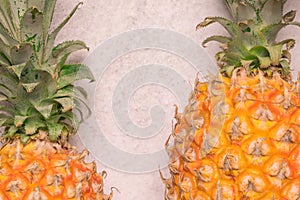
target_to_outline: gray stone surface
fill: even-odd
[[[79,62],[84,60],[100,44],[112,37],[132,30],[146,28],[160,28],[174,31],[182,34],[198,43],[208,36],[214,33],[220,34],[225,32],[220,26],[215,25],[196,32],[194,27],[206,16],[229,16],[221,0],[150,0],[113,0],[109,1],[99,0],[83,0],[83,5],[59,36],[57,42],[72,39],[79,39],[85,41],[90,48],[90,52],[79,52],[72,56],[72,61]],[[184,77],[187,82],[192,84],[197,71],[187,62],[177,55],[155,49],[146,49],[138,51],[134,51],[116,59],[100,77],[95,77],[97,80],[96,95],[94,96],[96,104],[92,109],[96,115],[99,124],[105,132],[105,137],[114,145],[127,152],[141,154],[147,153],[162,149],[165,141],[171,132],[172,120],[174,109],[173,104],[178,103],[176,96],[165,88],[152,85],[147,85],[142,87],[134,93],[129,101],[128,113],[133,122],[142,127],[148,126],[152,121],[149,110],[153,105],[160,105],[165,111],[165,122],[159,133],[148,139],[133,138],[123,133],[117,125],[113,115],[111,105],[113,92],[120,79],[137,66],[156,63],[169,66]],[[107,171],[108,175],[105,181],[105,190],[107,194],[112,186],[117,187],[121,193],[115,192],[115,200],[163,200],[164,188],[159,176],[158,170],[146,173],[130,173],[115,169],[98,160],[98,169]],[[67,1],[59,0],[54,19],[54,27],[75,6],[78,1]],[[279,38],[290,37],[300,40],[299,34],[300,30],[292,27],[282,31]],[[292,64],[295,70],[300,70],[300,45],[296,45],[292,52],[294,56]],[[218,47],[217,43],[212,43],[204,51],[208,53],[200,56],[208,56],[211,60]],[[287,4],[286,9],[300,9],[299,1],[295,0]],[[71,141],[81,149],[90,147],[82,145],[78,136]],[[161,165],[163,173],[168,176],[166,169]],[[91,159],[96,157],[91,151]],[[82,129],[80,135],[84,135]],[[99,143],[95,140],[95,146]],[[299,14],[296,19],[300,20]]]

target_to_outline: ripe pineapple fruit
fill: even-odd
[[[290,64],[291,55],[289,51],[296,42],[292,39],[287,39],[280,42],[276,41],[277,33],[283,28],[289,25],[300,26],[300,22],[294,22],[296,11],[291,11],[283,15],[283,7],[287,0],[224,0],[232,14],[233,21],[220,17],[208,17],[196,27],[199,29],[215,22],[222,25],[228,32],[230,36],[211,36],[204,41],[203,45],[211,41],[221,42],[221,51],[216,54],[216,59],[220,69],[220,75],[206,82],[196,81],[195,88],[190,97],[189,102],[182,114],[176,113],[175,117],[177,122],[173,132],[166,144],[166,149],[170,158],[169,167],[171,178],[163,180],[166,186],[165,199],[170,200],[255,200],[296,200],[300,198],[300,77],[296,82],[291,81]]]
[[[24,199],[28,200],[57,199],[88,199],[107,200],[112,198],[112,194],[106,196],[103,192],[103,179],[105,172],[99,175],[96,171],[96,164],[83,162],[87,152],[77,153],[75,147],[71,147],[68,143],[68,137],[76,133],[78,125],[84,116],[83,111],[88,109],[85,103],[86,93],[82,88],[74,85],[74,80],[87,79],[93,80],[93,76],[87,67],[81,64],[67,64],[66,60],[72,52],[83,49],[88,49],[82,41],[66,41],[58,45],[54,44],[57,35],[75,12],[80,4],[76,6],[63,22],[51,31],[50,30],[56,0],[0,0],[0,125],[3,133],[2,137],[4,144],[0,151],[0,200],[15,200]]]

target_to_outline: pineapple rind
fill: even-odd
[[[165,200],[172,200],[184,199],[188,200],[205,199],[209,200],[228,199],[245,199],[256,200],[271,199],[272,194],[278,199],[299,199],[300,185],[299,172],[300,140],[299,117],[300,95],[299,91],[300,81],[288,83],[277,74],[271,79],[264,77],[262,72],[253,77],[247,77],[246,71],[236,71],[233,78],[221,77],[224,85],[224,98],[221,103],[223,109],[217,109],[220,113],[213,113],[216,105],[212,105],[212,100],[214,95],[211,91],[207,82],[196,82],[195,88],[187,105],[184,112],[176,115],[177,123],[171,136],[166,145],[167,152],[170,158],[169,169],[172,176],[168,179],[163,179],[166,185]],[[211,123],[212,115],[225,116],[223,127],[219,130],[215,130]],[[205,139],[205,135],[210,135],[218,133],[217,142]],[[193,127],[192,124],[199,124]]]
[[[106,196],[103,192],[103,178],[105,178],[105,171],[100,174],[96,172],[96,166],[95,162],[85,164],[84,159],[88,153],[86,150],[79,154],[74,147],[68,150],[64,149],[59,145],[51,142],[37,140],[24,145],[20,140],[15,140],[7,144],[0,150],[0,199],[21,199],[25,200],[34,199],[84,199],[111,200],[112,194]]]

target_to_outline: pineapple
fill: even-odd
[[[83,111],[89,110],[85,103],[86,93],[84,89],[74,85],[74,81],[82,79],[93,80],[93,76],[87,67],[82,64],[69,64],[65,61],[73,51],[88,49],[82,41],[66,41],[56,45],[54,40],[60,31],[73,15],[81,3],[77,5],[62,23],[52,30],[51,24],[56,0],[0,0],[0,123],[3,145],[0,151],[0,200],[6,200],[33,199],[37,200],[48,199],[88,199],[107,200],[112,198],[112,194],[108,195],[103,193],[103,180],[105,173],[100,174],[96,172],[96,166],[95,162],[89,163],[84,162],[87,151],[78,154],[75,147],[68,144],[68,137],[76,133],[80,122],[86,117]]]
[[[300,22],[293,22],[297,11],[293,10],[283,15],[283,7],[287,0],[225,0],[233,18],[233,21],[220,17],[208,17],[196,27],[198,29],[216,22],[222,25],[228,32],[230,36],[212,36],[203,41],[203,45],[211,41],[216,41],[220,43],[221,51],[216,54],[216,60],[220,70],[219,76],[210,78],[206,81],[201,82],[196,79],[195,88],[183,113],[176,113],[175,117],[177,121],[172,134],[166,143],[166,149],[170,158],[169,169],[171,175],[169,179],[162,178],[166,186],[165,195],[166,200],[264,200],[293,200],[300,199],[300,108],[300,79],[292,81],[290,65],[291,56],[289,52],[296,42],[292,38],[277,42],[276,37],[281,29],[289,25],[300,26]]]

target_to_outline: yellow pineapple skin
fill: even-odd
[[[4,145],[0,151],[0,200],[80,200],[110,200],[113,194],[107,195],[103,193],[103,177],[106,175],[104,171],[102,174],[96,173],[96,163],[85,163],[84,160],[88,152],[84,151],[79,154],[74,147],[67,149],[61,147],[61,145],[41,140],[36,140],[32,141],[27,144],[23,144],[19,139],[18,139]]]
[[[211,81],[213,85],[206,82],[196,82],[195,88],[183,113],[175,116],[177,122],[172,134],[166,144],[166,149],[170,158],[169,167],[171,178],[163,180],[166,185],[165,200],[274,200],[295,200],[300,199],[300,81],[288,83],[275,73],[273,78],[267,78],[261,73],[253,77],[248,77],[243,70],[236,70],[231,79],[220,75],[219,81]],[[224,96],[215,103],[213,98],[218,98],[223,91]],[[221,128],[217,127],[218,117],[222,124]],[[223,116],[224,120],[217,116]]]

